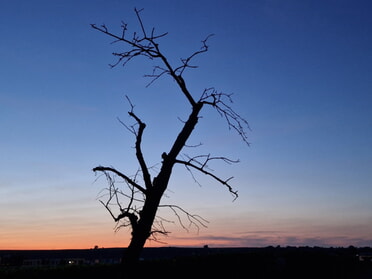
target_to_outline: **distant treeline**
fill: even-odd
[[[0,268],[0,278],[81,278],[85,276],[121,278],[129,278],[133,276],[144,278],[150,273],[152,278],[175,278],[179,277],[202,278],[222,277],[233,278],[351,278],[355,279],[372,278],[372,263],[371,259],[372,249],[368,247],[364,248],[357,248],[353,247],[343,248],[297,247],[267,247],[265,248],[146,248],[143,255],[145,259],[134,266],[129,267],[119,264],[110,264],[97,261],[94,265],[81,263],[80,265],[70,264],[65,260],[65,265],[53,266],[24,267],[14,264],[18,261],[14,258],[13,264],[6,264],[6,260],[10,260],[12,256],[22,257],[22,253],[27,251],[7,251],[0,251],[1,260],[3,264]],[[71,250],[53,251],[59,256],[68,255],[72,257],[94,255],[97,259],[99,255],[106,256],[121,255],[124,249],[111,248],[107,249]],[[40,254],[32,254],[41,256],[39,251],[33,251]]]

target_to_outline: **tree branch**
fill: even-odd
[[[190,114],[188,119],[185,123],[182,130],[181,131],[178,135],[168,155],[170,156],[168,156],[171,160],[175,160],[178,155],[184,146],[185,146],[186,142],[191,134],[196,125],[198,121],[198,117],[199,113],[203,106],[203,104],[201,103],[197,103],[193,108],[192,112]]]
[[[187,161],[177,159],[175,162],[181,164],[185,165],[188,170],[190,167],[197,170],[202,173],[206,175],[211,177],[227,187],[230,193],[234,196],[234,200],[239,197],[237,191],[234,191],[232,187],[229,183],[229,182],[233,177],[227,178],[229,179],[224,180],[215,175],[210,171],[205,169],[208,168],[207,163],[211,160],[222,160],[229,163],[235,163],[239,161],[234,161],[226,158],[224,157],[211,157],[208,155],[204,156],[198,156],[193,158],[189,158],[191,159]],[[199,157],[206,157],[206,160],[202,163],[195,159]]]
[[[162,204],[158,206],[160,207],[166,207],[171,209],[177,218],[179,223],[183,229],[187,231],[188,233],[188,228],[192,227],[190,226],[195,226],[199,232],[200,226],[207,228],[206,227],[208,226],[204,223],[210,223],[199,215],[191,214],[179,206],[176,205]],[[182,220],[181,215],[177,212],[180,212],[185,215],[189,223],[187,228]]]
[[[104,203],[104,202],[100,200],[100,202],[108,211],[111,216],[115,222],[118,222],[122,219],[126,217],[128,218],[133,229],[134,228],[136,227],[138,218],[136,214],[134,213],[129,212],[130,207],[129,206],[127,210],[123,210],[116,218],[115,216],[111,210],[108,204],[109,203]]]
[[[134,110],[134,106],[133,105],[130,101],[128,97],[126,97],[129,102],[131,106],[131,111],[127,113],[135,119],[139,126],[138,128],[138,132],[136,136],[136,141],[135,145],[136,151],[136,156],[141,168],[143,174],[143,178],[145,183],[146,189],[148,189],[152,187],[151,178],[147,165],[144,159],[141,147],[142,138],[143,132],[146,126],[144,122],[143,123],[139,117],[137,117],[133,110]]]
[[[111,33],[105,25],[98,26],[94,24],[90,24],[92,28],[101,32],[115,39],[112,43],[122,42],[130,46],[132,48],[128,51],[112,54],[118,58],[117,62],[109,66],[114,67],[121,63],[124,66],[132,59],[137,56],[144,56],[150,59],[160,58],[164,66],[165,67],[155,66],[152,74],[145,76],[153,78],[148,85],[150,85],[164,74],[169,74],[176,82],[184,95],[193,107],[197,104],[187,88],[182,75],[186,68],[196,68],[196,66],[190,65],[190,61],[196,56],[208,51],[207,41],[213,34],[210,35],[202,41],[202,46],[200,50],[196,51],[186,58],[181,58],[181,65],[177,67],[172,67],[164,54],[160,50],[159,45],[156,40],[167,35],[167,32],[160,35],[154,35],[154,27],[152,30],[151,35],[148,35],[146,31],[140,15],[141,10],[134,9],[141,29],[142,35],[139,37],[135,31],[131,40],[126,38],[127,24],[122,23],[122,32],[121,36]],[[160,73],[154,73],[160,69]]]
[[[250,129],[248,122],[231,108],[226,102],[233,103],[231,96],[233,94],[228,94],[216,91],[213,87],[204,90],[204,91],[199,101],[204,104],[209,105],[216,109],[219,114],[224,117],[228,125],[229,129],[235,130],[246,144],[249,145],[248,138],[247,134],[246,134],[244,126],[249,129]]]
[[[100,202],[106,209],[117,224],[120,220],[126,217],[128,218],[132,228],[136,228],[138,218],[132,206],[134,200],[135,190],[134,186],[131,186],[127,181],[128,187],[129,187],[131,191],[131,196],[125,195],[129,198],[129,202],[127,207],[126,208],[122,208],[122,207],[119,200],[118,193],[122,193],[115,187],[115,181],[113,177],[108,173],[105,171],[104,173],[109,184],[108,192],[109,196],[106,202],[105,203],[101,200],[99,200]],[[116,217],[115,216],[110,207],[111,200],[115,198],[116,205],[118,206],[121,213]],[[124,226],[126,226],[125,223]],[[129,212],[132,211],[134,212]]]
[[[203,53],[208,51],[209,47],[207,44],[208,39],[213,36],[215,35],[213,34],[211,34],[207,36],[206,39],[202,40],[202,48],[201,46],[200,50],[196,51],[188,57],[186,58],[181,58],[182,65],[176,68],[175,68],[174,72],[179,76],[181,76],[186,68],[197,68],[197,66],[193,66],[189,64],[192,59],[196,56]]]
[[[134,187],[138,190],[145,194],[146,194],[146,189],[141,186],[124,174],[115,169],[116,168],[108,167],[99,166],[94,168],[93,169],[94,172],[100,171],[103,172],[107,172],[107,171],[115,173],[117,175],[122,178],[128,183]]]

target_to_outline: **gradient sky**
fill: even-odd
[[[2,0],[0,7],[0,249],[47,249],[127,246],[130,236],[126,229],[114,233],[114,222],[96,198],[106,185],[104,178],[97,180],[91,169],[98,165],[111,165],[130,175],[136,171],[137,165],[133,148],[134,138],[115,118],[131,123],[127,113],[129,108],[124,96],[128,95],[136,106],[135,111],[147,125],[143,141],[145,157],[150,166],[161,161],[160,154],[169,149],[181,126],[178,118],[185,119],[190,108],[171,80],[164,77],[147,89],[144,74],[151,73],[154,62],[142,59],[134,60],[125,67],[110,68],[107,64],[116,62],[110,53],[121,48],[102,34],[90,28],[90,23],[103,24],[119,32],[121,20],[127,21],[130,32],[138,29],[133,7],[144,8],[142,15],[145,26],[170,34],[160,41],[160,45],[173,65],[199,48],[201,40],[213,32],[208,53],[194,59],[199,69],[187,71],[184,76],[189,88],[197,99],[205,88],[213,86],[220,91],[234,94],[234,109],[249,121],[251,129],[248,134],[251,146],[247,147],[213,110],[205,110],[189,144],[203,143],[202,147],[190,151],[239,158],[241,162],[236,165],[211,165],[223,178],[234,176],[233,185],[240,195],[236,202],[224,187],[205,177],[199,176],[202,187],[194,183],[192,177],[180,166],[176,167],[164,203],[177,204],[209,221],[208,228],[186,232],[174,223],[167,224],[170,235],[159,239],[167,244],[148,242],[148,246],[265,246],[269,245],[372,246],[372,5],[370,1],[327,0],[323,1],[253,1],[209,0],[205,1],[43,0]],[[171,213],[161,210],[165,217],[172,218]]]

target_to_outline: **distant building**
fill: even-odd
[[[362,252],[357,255],[359,259],[359,261],[366,262],[372,262],[372,252]]]
[[[96,249],[74,250],[37,250],[33,251],[29,250],[19,251],[0,251],[0,266],[12,266],[35,267],[51,267],[73,265],[83,265],[106,264],[113,264],[120,263],[123,253],[123,248],[110,248],[108,249]]]
[[[59,250],[14,250],[0,251],[0,266],[11,266],[34,267],[52,267],[72,265],[85,265],[108,264],[120,264],[126,248],[102,248],[94,247],[94,249],[81,249]],[[221,249],[217,248],[208,248],[207,245],[202,248],[182,248],[174,247],[152,248],[145,248],[141,256],[141,260],[175,259],[181,257],[209,255],[213,253],[245,251],[235,247],[231,249],[225,248]]]

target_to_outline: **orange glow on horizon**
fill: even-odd
[[[312,223],[298,223],[297,220],[271,224],[264,222],[264,218],[257,219],[235,218],[211,220],[207,228],[202,228],[198,232],[195,228],[187,232],[175,224],[169,224],[167,230],[171,232],[168,236],[158,235],[158,241],[148,240],[145,247],[202,247],[206,244],[210,247],[250,247],[285,246],[320,246],[347,247],[351,245],[356,246],[367,246],[370,241],[370,225],[366,226],[362,229],[352,224],[340,226],[337,222],[333,225],[328,223],[316,226]],[[116,247],[127,247],[131,238],[130,230],[125,228],[115,232],[113,222],[106,216],[104,212],[98,211],[101,215],[96,222],[85,222],[83,217],[75,222],[62,221],[53,223],[26,221],[20,224],[8,224],[7,229],[0,230],[0,250],[86,249],[90,249],[96,246],[105,248]],[[243,230],[250,227],[254,228],[250,230]]]
[[[298,234],[298,237],[290,236],[283,234],[276,235],[264,233],[262,235],[256,234],[247,235],[246,238],[240,238],[233,234],[229,236],[221,236],[219,237],[211,235],[209,230],[208,235],[198,235],[185,233],[159,238],[158,241],[150,240],[147,241],[145,247],[202,247],[207,244],[210,247],[248,247],[287,246],[328,246],[339,247],[358,246],[358,243],[354,241],[352,237],[347,237],[343,238],[325,234],[318,237],[311,235]],[[16,235],[0,238],[0,250],[47,250],[70,249],[90,249],[96,246],[103,248],[125,247],[129,244],[130,238],[130,234],[126,233],[100,232],[96,234],[90,235],[58,235],[34,233],[25,234],[19,233]],[[319,241],[311,243],[310,240]]]

